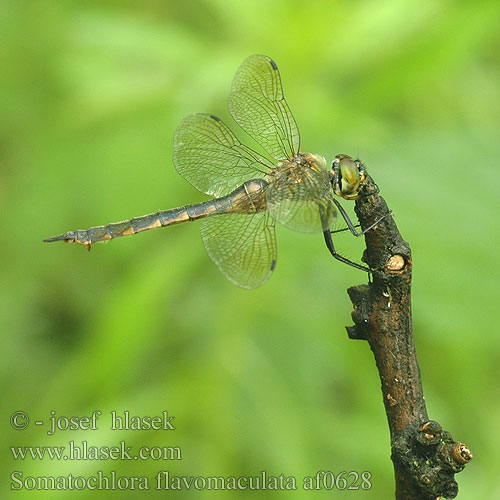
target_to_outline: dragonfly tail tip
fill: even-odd
[[[59,241],[63,241],[67,239],[67,236],[64,234],[56,236],[55,236],[43,239],[43,242],[50,242]]]

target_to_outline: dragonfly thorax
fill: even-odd
[[[270,170],[270,176],[282,175],[285,172],[297,171],[298,172],[309,169],[314,172],[323,172],[327,170],[327,166],[326,159],[319,155],[308,153],[298,153],[289,159],[280,161],[275,167]]]
[[[327,167],[326,159],[319,155],[308,153],[298,153],[293,157],[292,162],[303,167],[310,168],[311,170],[319,172],[321,170],[326,171]]]

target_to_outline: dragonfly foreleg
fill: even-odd
[[[371,271],[369,268],[351,260],[337,253],[334,246],[330,231],[327,230],[323,232],[326,244],[332,256],[336,259],[348,265],[353,267],[370,273]]]
[[[348,231],[351,229],[348,227],[344,227],[344,228],[333,230],[330,231],[331,234],[341,233],[342,232]],[[355,229],[357,227],[360,227],[360,224],[358,224],[354,225]]]
[[[340,203],[334,198],[333,200],[338,209],[348,226],[349,227],[343,230],[349,229],[354,236],[358,237],[364,234],[375,227],[384,219],[392,214],[392,211],[390,211],[386,214],[378,219],[372,224],[367,228],[359,232],[355,228],[360,226],[358,225],[360,224],[354,225],[350,219],[347,213]],[[341,231],[333,231],[330,233],[340,232]]]

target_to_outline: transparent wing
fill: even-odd
[[[231,114],[237,123],[276,160],[281,160],[293,157],[300,150],[300,134],[294,118],[285,100],[279,71],[273,60],[263,55],[254,55],[249,57],[241,64],[234,77],[228,103]]]
[[[243,288],[250,289],[260,286],[268,280],[274,269],[277,257],[277,252],[274,223],[266,212],[251,214],[226,214],[214,215],[205,219],[201,226],[201,236],[207,252],[223,274],[233,283]]]
[[[237,138],[219,118],[208,114],[194,114],[188,116],[179,124],[174,137],[174,152],[173,161],[177,171],[189,182],[200,191],[215,196],[224,196],[251,178],[263,177],[272,166],[269,161],[249,148],[241,144]]]
[[[322,170],[318,171],[305,167],[295,167],[280,171],[273,179],[267,189],[266,198],[268,211],[273,218],[281,224],[293,230],[304,232],[321,232],[330,228],[334,223],[336,216],[336,210],[332,198],[328,176],[327,172]]]

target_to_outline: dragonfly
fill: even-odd
[[[45,239],[45,242],[63,241],[81,244],[89,250],[95,243],[138,233],[155,228],[201,219],[201,237],[208,254],[223,274],[233,283],[243,288],[252,289],[263,285],[273,273],[277,263],[276,222],[295,231],[314,233],[322,232],[328,249],[334,258],[349,265],[366,271],[370,269],[339,254],[334,248],[331,229],[340,212],[352,234],[359,236],[377,225],[381,219],[359,233],[335,196],[348,200],[358,199],[366,171],[362,163],[344,154],[337,155],[329,170],[325,158],[320,155],[300,152],[301,141],[298,127],[284,96],[280,74],[276,62],[264,55],[252,55],[243,62],[234,76],[228,102],[229,111],[236,122],[262,149],[262,153],[243,144],[221,119],[211,114],[192,114],[183,119],[175,132],[173,163],[178,173],[200,191],[213,197],[208,201],[154,213],[124,221],[66,233]]]

